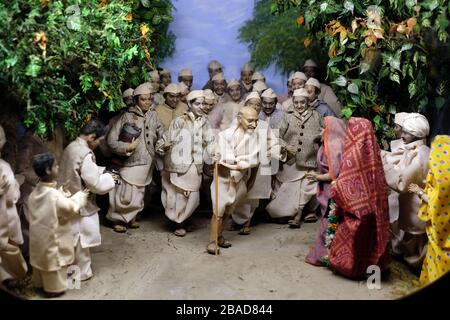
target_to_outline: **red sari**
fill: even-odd
[[[388,245],[390,240],[389,223],[388,189],[380,155],[380,150],[371,124],[368,120],[361,118],[351,118],[348,123],[346,139],[340,172],[331,191],[331,195],[337,206],[336,214],[339,219],[339,224],[330,247],[329,254],[330,268],[335,272],[350,278],[357,278],[366,276],[368,267],[372,265],[378,265],[382,271],[388,269],[389,261]]]

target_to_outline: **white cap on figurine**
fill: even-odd
[[[187,101],[191,101],[196,99],[199,98],[204,97],[204,93],[203,90],[192,90],[187,96]]]
[[[309,95],[306,89],[302,88],[300,89],[296,89],[293,93],[293,97],[304,97],[309,98]]]

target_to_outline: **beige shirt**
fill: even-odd
[[[184,113],[188,111],[188,107],[185,103],[179,102],[175,108],[172,108],[166,104],[165,103],[160,105],[156,108],[156,111],[160,120],[163,125],[165,130],[168,130],[169,127],[171,122],[176,118],[183,115]]]
[[[157,140],[161,139],[164,132],[164,128],[157,114],[154,110],[149,110],[144,114],[142,110],[139,107],[135,106],[129,108],[112,127],[108,135],[107,140],[108,144],[113,152],[118,155],[127,157],[124,163],[124,167],[129,167],[147,165],[152,165],[154,160],[155,154],[154,148]],[[127,154],[130,144],[119,140],[120,133],[125,123],[132,123],[142,130],[138,139],[139,141],[137,147],[129,154]]]
[[[59,184],[63,186],[72,194],[88,188],[90,192],[88,204],[79,212],[83,216],[88,216],[98,212],[100,208],[96,205],[95,194],[105,194],[111,190],[116,185],[110,173],[104,173],[105,168],[97,166],[95,159],[95,155],[89,147],[86,141],[78,136],[74,141],[69,144],[64,151],[60,165]]]
[[[202,173],[203,162],[210,159],[214,150],[215,137],[210,124],[205,116],[196,118],[192,112],[186,112],[184,115],[173,120],[168,130],[164,135],[164,137],[158,145],[163,143],[167,144],[171,144],[171,147],[166,153],[164,157],[164,170],[171,172],[183,174],[186,173],[193,163],[196,166],[199,174]]]

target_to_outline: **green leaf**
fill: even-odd
[[[151,7],[150,2],[150,0],[141,0],[141,3],[144,7],[149,8]]]
[[[82,74],[79,79],[81,80],[81,84],[83,92],[85,93],[90,89],[92,88],[92,84],[93,80],[92,76],[91,76],[88,74]]]
[[[341,87],[345,87],[347,84],[347,79],[343,76],[342,75],[338,77],[333,83],[334,83],[339,86]]]
[[[360,66],[360,74],[362,74],[370,70],[371,66],[370,64],[363,61]]]
[[[344,2],[344,7],[345,9],[353,14],[354,10],[354,6],[353,2],[347,0],[347,1]]]
[[[328,7],[328,3],[326,2],[322,2],[324,3],[320,4],[320,11],[322,12],[326,11]]]
[[[400,83],[400,77],[398,73],[391,73],[390,75],[390,79],[393,81],[398,83],[399,85]]]
[[[389,105],[388,113],[389,112],[391,114],[395,114],[397,113],[396,106],[391,104],[392,105]]]
[[[351,117],[353,113],[353,110],[352,109],[348,107],[345,107],[341,109],[341,114],[344,118],[348,118],[347,119]]]
[[[438,110],[440,110],[444,105],[446,101],[444,97],[439,97],[441,96],[437,97],[436,97],[435,101],[435,105]]]
[[[408,91],[410,95],[410,99],[411,98],[415,95],[417,91],[417,87],[415,83],[413,82],[411,82],[408,86]]]
[[[412,49],[413,45],[412,43],[407,43],[403,45],[402,44],[402,48],[401,46],[400,52],[406,51]]]
[[[33,55],[31,56],[30,57],[30,62],[26,69],[26,75],[32,77],[37,77],[39,74],[42,68],[41,65],[41,59],[38,57]]]
[[[11,57],[10,57],[4,60],[4,62],[6,66],[6,68],[9,68],[15,66],[18,60],[18,57],[17,56],[13,56]]]
[[[352,83],[348,85],[347,89],[350,93],[354,94],[358,94],[359,93],[359,89],[357,85],[354,83]]]
[[[373,119],[373,121],[378,129],[380,127],[382,126],[383,119],[378,115],[376,115]]]
[[[437,0],[428,0],[426,1],[425,1],[421,4],[424,8],[429,10],[430,11],[434,11],[438,6],[439,8],[439,1]]]
[[[406,0],[405,3],[408,8],[413,8],[415,6],[416,0]]]

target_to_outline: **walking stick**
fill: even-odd
[[[217,257],[218,253],[218,247],[219,227],[219,215],[218,196],[218,162],[215,162],[214,167],[214,171],[215,191],[215,207],[214,209],[216,217],[216,224],[215,243],[215,254]]]

